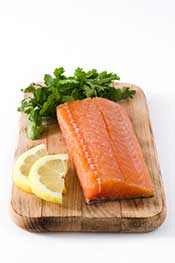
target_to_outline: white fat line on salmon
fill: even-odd
[[[101,193],[102,187],[101,188],[102,180],[102,179],[98,177],[96,179],[98,183],[98,192]]]
[[[75,121],[71,112],[67,103],[65,103],[64,107],[67,113],[67,115],[73,128],[78,139],[82,148],[86,159],[90,169],[91,169],[94,175],[98,185],[98,192],[101,193],[101,187],[102,179],[98,177],[97,176],[97,168],[93,161],[91,156],[87,149],[88,148],[82,137],[80,133],[80,130],[77,125]]]

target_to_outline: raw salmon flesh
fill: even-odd
[[[57,107],[57,115],[58,121],[67,145],[70,157],[74,165],[87,203],[91,203],[104,200],[110,200],[123,199],[153,196],[153,188],[150,176],[144,160],[141,148],[134,132],[132,124],[124,108],[119,104],[103,98],[89,98],[89,99],[73,101],[61,105]]]

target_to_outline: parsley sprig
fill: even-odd
[[[86,98],[95,97],[103,97],[116,102],[122,100],[126,99],[131,98],[135,95],[135,91],[128,87],[124,87],[121,89],[117,89],[112,86],[112,80],[120,80],[120,78],[117,74],[113,73],[109,73],[106,71],[99,72],[95,69],[86,72],[81,68],[76,68],[73,76],[68,77],[63,73],[65,72],[63,67],[55,69],[52,77],[49,73],[44,75],[44,84],[32,83],[26,88],[21,90],[25,93],[31,93],[27,97],[22,100],[18,111],[26,113],[28,115],[29,123],[27,131],[28,137],[32,139],[38,139],[40,135],[44,130],[43,120],[45,116],[46,117],[56,118],[56,106],[63,103],[75,100],[81,100]]]

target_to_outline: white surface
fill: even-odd
[[[144,262],[156,260],[164,263],[168,256],[175,260],[175,255],[173,251],[175,234],[175,176],[174,172],[175,150],[175,85],[174,81],[175,59],[175,2],[170,0],[163,1],[159,0],[134,0],[82,1],[78,0],[46,1],[19,1],[0,1],[0,76],[1,80],[0,95],[0,111],[1,121],[0,138],[1,142],[0,165],[0,262],[47,262],[63,260],[67,262],[73,261],[80,262],[99,261],[104,262],[108,261],[115,262]],[[11,222],[8,212],[10,198],[12,166],[18,115],[16,111],[21,95],[19,90],[33,81],[40,81],[45,73],[51,73],[56,66],[64,66],[69,74],[77,65],[88,69],[92,67],[114,71],[121,76],[121,80],[136,83],[143,88],[148,98],[154,132],[160,160],[163,179],[165,184],[168,212],[165,224],[156,231],[146,234],[32,234],[18,228]]]

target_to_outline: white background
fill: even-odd
[[[151,262],[156,261],[163,262],[168,261],[168,257],[175,260],[174,246],[175,236],[175,173],[174,169],[175,157],[175,11],[175,1],[171,0],[118,0],[94,0],[82,1],[74,0],[27,1],[23,0],[5,1],[0,0],[0,115],[1,119],[0,134],[0,262],[11,262],[15,263],[30,262],[87,262],[91,261],[110,262]],[[165,224],[156,231],[146,234],[32,234],[20,229],[13,224],[9,216],[9,206],[11,190],[11,180],[13,157],[16,137],[18,114],[16,110],[21,97],[20,88],[26,87],[30,82],[42,80],[44,73],[51,73],[56,66],[64,66],[69,75],[77,65],[86,69],[95,68],[101,70],[105,69],[116,72],[121,76],[121,80],[138,84],[142,87],[147,95],[151,116],[161,167],[166,192],[168,213]]]

